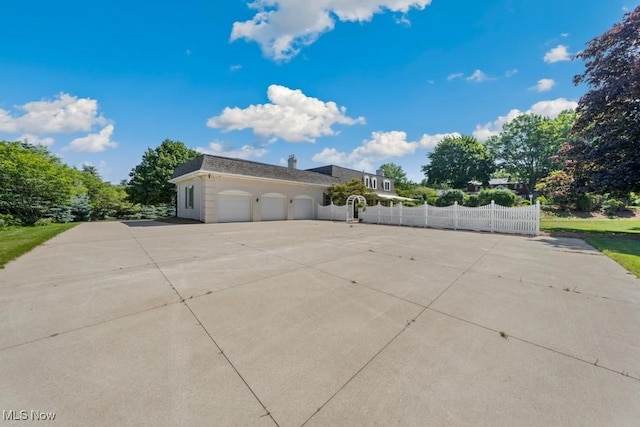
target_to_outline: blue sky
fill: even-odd
[[[46,145],[70,165],[93,164],[107,181],[117,182],[126,178],[148,147],[154,148],[166,138],[183,141],[187,146],[210,153],[283,165],[290,154],[296,154],[300,169],[332,163],[372,171],[385,162],[399,163],[413,180],[422,180],[420,169],[435,144],[449,133],[473,134],[482,140],[499,131],[503,123],[529,110],[552,117],[565,108],[572,108],[586,89],[572,85],[572,77],[583,70],[583,64],[569,57],[584,48],[586,42],[621,20],[625,11],[638,7],[639,0],[487,0],[483,1],[441,0],[242,0],[70,1],[58,2],[36,0],[4,2],[0,7],[5,37],[0,47],[0,139],[24,139]]]

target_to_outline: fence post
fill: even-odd
[[[380,224],[381,210],[381,205],[379,200],[377,205],[378,211],[378,217],[377,224]]]
[[[454,230],[457,230],[458,222],[458,202],[456,201],[454,201]]]
[[[535,217],[536,221],[535,234],[537,237],[540,233],[540,207],[540,201],[538,200],[536,201],[535,210]]]
[[[428,227],[428,208],[429,206],[427,202],[425,201],[424,205],[425,211],[425,220],[424,224],[425,228]]]
[[[399,217],[399,225],[402,226],[402,215],[403,205],[401,201],[399,204],[399,212],[400,210]]]
[[[490,229],[491,233],[493,233],[495,228],[494,225],[494,221],[495,203],[493,199],[491,202],[491,214],[490,225]]]

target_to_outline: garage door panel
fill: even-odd
[[[235,195],[218,195],[218,222],[246,222],[251,221],[251,196]]]
[[[294,211],[294,219],[299,220],[305,220],[314,219],[313,212],[313,200],[311,199],[301,198],[303,199],[294,199],[293,203]]]
[[[260,200],[261,220],[265,221],[286,220],[287,218],[285,201],[287,199],[280,197],[262,197]]]

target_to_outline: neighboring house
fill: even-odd
[[[325,190],[333,184],[348,181],[354,178],[360,179],[383,199],[403,199],[396,195],[393,179],[387,178],[379,171],[375,174],[367,173],[331,165],[307,170],[298,170],[296,156],[290,156],[287,167],[273,165],[251,161],[203,154],[192,160],[176,168],[170,182],[177,186],[177,216],[181,218],[190,218],[207,223],[307,219],[315,219],[317,215],[317,205],[323,203]]]
[[[530,193],[527,185],[521,182],[517,181],[513,181],[509,178],[495,178],[489,180],[489,187],[492,189],[507,189],[512,191],[521,196],[528,196]],[[476,193],[482,189],[482,183],[478,181],[469,181],[467,188],[467,192],[472,193]]]

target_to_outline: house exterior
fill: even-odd
[[[207,223],[313,219],[317,218],[317,205],[322,204],[325,190],[333,184],[348,181],[354,178],[360,179],[383,199],[398,199],[392,179],[384,177],[380,170],[374,174],[331,165],[305,170],[298,170],[296,156],[290,156],[287,167],[204,154],[176,168],[170,182],[176,185],[177,195],[177,216],[181,218],[189,218]]]
[[[495,178],[489,180],[489,188],[494,189],[507,189],[512,191],[520,196],[528,196],[530,193],[529,189],[527,185],[519,181],[513,181],[509,178]],[[474,193],[479,192],[482,188],[482,183],[478,181],[469,181],[467,188],[467,193]]]

